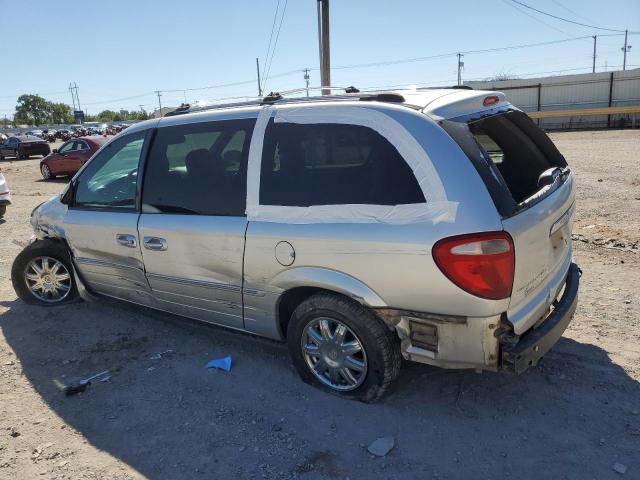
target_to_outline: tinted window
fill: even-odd
[[[304,125],[270,122],[265,135],[260,186],[260,203],[264,205],[299,206],[349,204],[396,205],[426,202],[424,196],[411,170],[394,146],[378,133],[368,127],[337,124],[320,124]]]
[[[69,151],[72,150],[75,143],[73,140],[62,145],[59,149],[59,153],[64,153]]]
[[[89,149],[89,147],[86,142],[82,141],[76,141],[76,143],[74,147],[74,150],[82,150]]]
[[[142,211],[149,213],[174,213],[239,216],[244,215],[246,199],[246,180],[248,149],[255,119],[246,119],[172,126],[158,129],[147,163],[143,188],[143,198]]]
[[[144,141],[145,132],[140,132],[116,140],[107,145],[87,166],[79,178],[76,189],[74,205],[81,206],[120,208],[135,208],[136,185],[138,165]]]

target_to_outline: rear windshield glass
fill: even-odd
[[[519,204],[533,195],[540,189],[539,180],[541,174],[550,168],[567,166],[564,159],[547,135],[523,112],[509,111],[479,118],[470,117],[455,119],[458,127],[442,125],[473,161],[477,169],[488,168],[495,179],[490,180],[488,175],[482,175],[491,193],[496,180],[506,186],[514,202]],[[459,128],[461,123],[468,126],[463,129]],[[469,141],[471,135],[473,142]]]

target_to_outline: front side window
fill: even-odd
[[[87,166],[77,181],[75,195],[74,206],[118,208],[131,209],[135,208],[136,189],[138,166],[144,142],[145,132],[139,132],[116,140],[105,146],[100,152]]]
[[[373,129],[357,125],[331,124],[303,124],[275,123],[271,121],[266,130],[261,169],[260,192],[260,205],[307,207],[317,205],[365,204],[390,206],[425,202],[424,195],[411,169],[393,145],[385,138]]]
[[[68,152],[72,150],[75,143],[73,140],[62,145],[58,151],[60,153],[64,153]]]
[[[246,181],[248,150],[255,119],[242,119],[172,126],[158,129],[147,163],[143,188],[142,211],[148,213],[169,213],[232,216],[244,216],[246,197]]]

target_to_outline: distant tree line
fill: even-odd
[[[37,126],[47,124],[69,124],[74,123],[74,118],[72,110],[70,106],[64,103],[59,103],[51,102],[38,95],[30,94],[24,94],[19,97],[16,106],[13,123],[16,125],[24,124]],[[105,110],[95,115],[85,115],[85,121],[98,121],[107,123],[137,120],[144,120],[151,118],[149,114],[143,110],[139,111],[128,111],[122,110],[118,112],[110,110]]]

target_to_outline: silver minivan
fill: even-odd
[[[577,304],[579,269],[572,261],[571,231],[574,211],[575,181],[564,159],[544,132],[499,93],[457,88],[408,90],[287,99],[275,94],[254,103],[183,106],[165,117],[133,125],[99,150],[60,194],[35,209],[31,217],[36,239],[21,252],[13,264],[12,281],[18,296],[26,302],[50,306],[102,295],[286,342],[297,370],[305,381],[344,397],[373,402],[385,392],[398,375],[403,359],[447,368],[522,372],[535,363],[557,342],[571,320]]]

